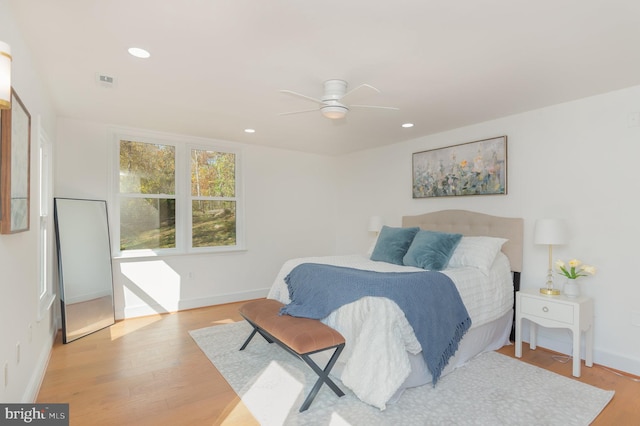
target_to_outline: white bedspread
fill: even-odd
[[[391,299],[368,297],[339,308],[322,321],[337,330],[344,336],[347,343],[339,361],[342,368],[340,378],[345,386],[349,387],[361,400],[380,409],[385,409],[387,402],[398,390],[411,371],[408,353],[418,354],[422,349],[401,309]],[[472,328],[485,324],[502,316],[513,307],[513,294],[509,262],[501,252],[496,260],[489,276],[474,268],[458,268],[441,271],[451,278],[458,290],[472,320]],[[373,261],[362,255],[313,257],[289,260],[283,265],[270,290],[268,297],[286,304],[290,302],[287,286],[284,279],[295,266],[304,263],[318,263],[384,272],[423,271],[418,268]]]

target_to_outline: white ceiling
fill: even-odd
[[[640,0],[398,0],[392,1],[346,0],[8,0],[48,88],[60,116],[139,128],[334,155],[390,144],[507,115],[640,84]],[[279,117],[281,112],[315,107],[313,103],[278,92],[287,89],[320,98],[323,80],[344,79],[353,87],[366,83],[381,89],[382,94],[368,94],[357,102],[398,107],[399,111],[352,109],[345,120],[331,121],[317,112]],[[94,81],[98,72],[116,77],[115,88],[103,88]],[[145,61],[128,55],[128,47],[143,47],[153,55]],[[412,129],[402,129],[403,122],[416,123]],[[255,128],[256,134],[245,134],[244,128]]]

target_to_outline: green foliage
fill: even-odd
[[[213,202],[218,204],[218,209],[206,210],[202,207],[198,209],[193,208],[192,227],[192,247],[199,247],[229,246],[236,244],[236,225],[235,202]],[[194,204],[201,202],[195,201]],[[201,210],[205,210],[204,214]]]
[[[191,196],[221,197],[235,197],[235,154],[231,153],[201,150],[192,149],[191,154]]]
[[[175,194],[175,147],[172,146],[128,141],[120,141],[120,193],[160,194]]]

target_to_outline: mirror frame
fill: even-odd
[[[55,197],[54,203],[55,242],[56,248],[62,323],[62,339],[65,344],[115,324],[115,308],[113,278],[113,265],[111,247],[111,238],[109,225],[107,204],[105,200],[98,200]],[[90,234],[79,220],[73,223],[80,227],[76,229],[69,229],[67,220],[60,220],[60,203],[69,201],[95,204],[100,211],[104,210],[104,222],[100,221],[100,225],[106,227],[106,247],[101,251],[101,256],[93,261],[86,259],[83,265],[97,266],[96,270],[104,269],[109,271],[110,310],[102,309],[99,313],[96,307],[106,308],[105,302],[99,302],[104,296],[97,297],[95,293],[90,293],[93,297],[89,299],[82,299],[69,304],[69,298],[76,299],[78,295],[69,296],[67,286],[77,287],[79,270],[76,266],[70,273],[69,268],[74,264],[69,262],[69,257],[74,257],[73,252],[69,254],[69,246],[79,250],[83,254],[90,253],[96,247],[93,240],[89,240],[85,237]],[[80,331],[73,327],[69,328],[69,323],[78,324],[78,317],[70,318],[69,312],[72,305],[74,313],[81,313],[80,317],[85,324]],[[65,284],[65,268],[67,268],[66,274],[77,279]],[[85,285],[95,284],[95,279],[80,281]],[[86,318],[87,311],[95,314],[91,321]],[[66,236],[61,236],[61,225],[67,222],[62,231]],[[72,230],[77,232],[65,232],[65,226],[67,231]],[[100,257],[105,253],[104,258]],[[77,237],[82,234],[82,238]]]
[[[2,110],[0,118],[0,234],[10,234],[29,230],[30,222],[30,152],[31,130],[31,116],[12,87],[12,96],[11,109]]]

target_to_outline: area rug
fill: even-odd
[[[307,365],[275,344],[269,344],[257,334],[244,351],[238,350],[251,331],[251,327],[244,321],[190,331],[191,336],[232,387],[261,425],[534,425],[589,425],[613,397],[614,392],[602,390],[545,370],[495,352],[489,352],[478,356],[440,380],[435,388],[429,385],[406,390],[399,400],[382,411],[362,402],[336,379],[336,383],[346,392],[340,399],[324,384],[307,412],[299,413],[299,408],[317,377]]]

